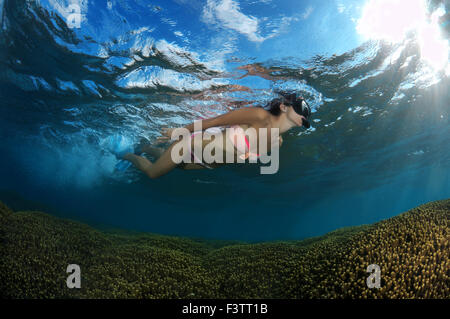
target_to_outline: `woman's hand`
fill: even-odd
[[[280,148],[283,142],[283,139],[281,135],[279,137],[279,144]]]

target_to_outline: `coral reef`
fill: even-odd
[[[449,199],[425,204],[400,215],[375,224],[338,230],[323,236],[305,240],[250,244],[238,242],[218,242],[148,234],[120,232],[102,232],[80,223],[57,218],[40,212],[30,211],[14,212],[0,202],[0,297],[5,298],[450,298],[450,234],[449,229],[450,203]],[[82,285],[80,289],[69,289],[66,285],[66,268],[68,264],[78,264],[81,268]],[[365,281],[369,275],[366,271],[369,264],[378,264],[381,269],[381,288],[368,288]]]

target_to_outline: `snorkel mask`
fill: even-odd
[[[303,118],[303,125],[306,129],[310,128],[310,124],[308,120],[311,115],[311,109],[307,102],[305,101],[303,97],[299,97],[297,98],[295,93],[292,94],[284,95],[283,94],[284,100],[283,98],[283,103],[287,106],[292,106],[294,110],[297,114],[302,115],[307,119],[305,121]]]
[[[310,128],[310,124],[308,120],[311,115],[311,111],[310,107],[305,100],[301,97],[295,101],[292,105],[296,113],[300,115],[303,115],[306,119],[307,120],[303,119],[303,127],[304,125],[306,129]]]

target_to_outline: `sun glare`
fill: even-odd
[[[416,31],[417,36],[417,40],[420,46],[422,59],[426,61],[437,70],[444,70],[448,64],[448,56],[449,48],[448,41],[443,39],[439,25],[439,17],[445,14],[445,10],[441,8],[437,10],[431,15],[431,19],[427,17],[427,9],[425,0],[369,0],[363,10],[362,15],[357,24],[357,30],[365,39],[382,39],[394,43],[402,42],[409,31]]]
[[[432,15],[431,19],[431,23],[426,23],[423,27],[419,29],[418,37],[421,50],[421,57],[434,67],[436,69],[443,70],[448,63],[448,56],[449,48],[448,41],[442,38],[441,33],[438,22],[442,12],[437,12]]]

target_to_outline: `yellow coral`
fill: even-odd
[[[128,234],[124,232],[101,232],[81,223],[59,219],[39,212],[13,212],[0,201],[0,297],[7,298],[376,298],[449,298],[450,234],[449,228],[450,200],[443,200],[426,204],[395,217],[369,226],[354,227],[335,231],[323,236],[300,241],[251,244],[236,242],[204,241],[150,234]],[[72,263],[80,264],[82,271],[82,289],[67,289],[66,284],[66,266]],[[369,264],[378,264],[381,269],[381,289],[369,289],[365,282],[369,275],[366,270]]]

